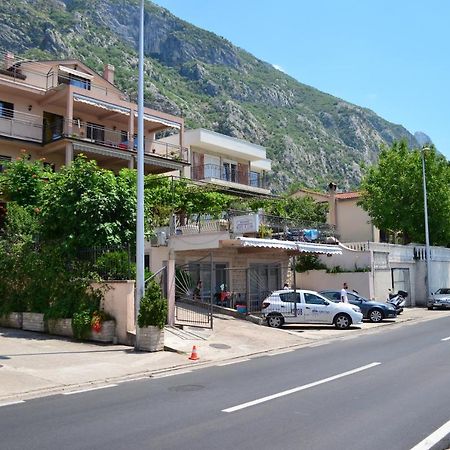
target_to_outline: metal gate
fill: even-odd
[[[175,288],[175,324],[206,328],[213,328],[213,273],[214,267],[211,254],[198,260],[181,265],[176,265]]]

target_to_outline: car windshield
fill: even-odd
[[[436,294],[440,294],[449,295],[450,293],[450,288],[443,288],[439,289],[436,293]]]

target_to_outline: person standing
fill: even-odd
[[[346,282],[343,283],[343,287],[341,290],[340,294],[340,298],[341,302],[346,303],[348,303],[348,297],[347,292],[348,286]]]

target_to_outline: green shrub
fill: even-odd
[[[306,272],[312,270],[322,270],[327,268],[325,264],[320,261],[318,256],[313,254],[306,254],[306,253],[298,256],[296,260],[296,264],[295,269],[296,271],[301,273]]]
[[[128,252],[124,251],[115,251],[101,255],[96,261],[96,270],[97,272],[103,280],[129,280],[134,275],[132,266],[130,263]]]
[[[162,295],[160,287],[155,280],[151,280],[148,285],[144,297],[141,299],[138,318],[138,323],[139,327],[156,326],[162,329],[166,323],[168,308],[167,300]]]

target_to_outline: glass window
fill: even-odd
[[[0,117],[7,118],[13,118],[14,116],[14,107],[13,103],[6,102],[2,101],[0,101]]]
[[[83,89],[90,90],[91,90],[91,84],[90,80],[80,77],[78,77],[72,74],[67,74],[63,75],[59,74],[58,80],[59,84],[66,84],[78,87]]]
[[[304,293],[305,303],[307,304],[324,305],[325,303],[325,302],[322,298],[310,293]]]
[[[284,293],[280,293],[279,295],[282,302],[286,302],[293,303],[295,302],[300,303],[301,301],[299,292],[288,292]]]
[[[88,122],[87,125],[87,138],[90,139],[100,142],[104,142],[105,138],[105,133],[104,126],[97,124]]]

